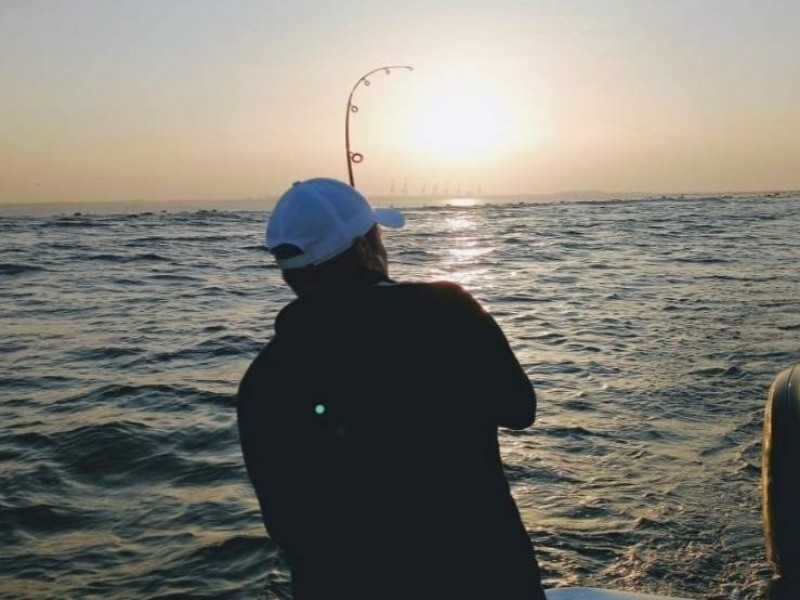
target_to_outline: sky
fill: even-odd
[[[260,198],[278,195],[294,181],[321,175],[347,180],[344,128],[348,94],[362,75],[383,65],[411,65],[414,71],[379,72],[355,89],[350,128],[352,150],[365,156],[354,169],[356,186],[369,195],[432,193],[542,194],[573,190],[663,193],[800,189],[800,8],[798,0],[329,0],[0,0],[0,203]]]

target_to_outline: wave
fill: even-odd
[[[194,407],[203,405],[230,408],[234,405],[235,384],[231,383],[231,394],[201,390],[193,387],[162,384],[158,385],[143,385],[109,384],[98,387],[88,392],[70,396],[54,402],[51,406],[52,412],[80,412],[91,406],[112,404],[118,407],[140,410],[149,408],[162,412],[191,411]]]
[[[75,380],[69,377],[54,375],[37,375],[28,377],[20,376],[0,376],[0,383],[4,387],[13,388],[18,387],[18,388],[38,390],[62,386],[66,384],[73,383]]]
[[[592,431],[580,426],[551,426],[543,429],[543,431],[546,435],[558,438],[581,438],[586,436],[608,438],[609,434],[602,431]]]
[[[108,346],[110,347],[84,348],[70,351],[65,353],[74,360],[94,362],[110,360],[125,357],[140,355],[146,351],[140,348],[131,348]]]
[[[776,371],[798,361],[797,245],[774,241],[794,239],[797,201],[703,203],[660,199],[649,203],[549,204],[457,212],[413,211],[412,226],[386,238],[399,281],[456,278],[492,309],[540,394],[540,420],[531,430],[499,433],[507,475],[542,553],[545,576],[593,577],[600,586],[612,587],[621,568],[623,581],[644,590],[663,579],[663,564],[674,565],[683,577],[673,595],[690,596],[711,588],[721,597],[759,598],[743,587],[765,564],[757,520],[757,448],[765,388]],[[66,218],[74,223],[42,229],[42,218],[2,223],[0,279],[7,274],[0,316],[7,370],[0,379],[0,400],[5,427],[0,428],[0,534],[5,551],[0,596],[33,597],[256,597],[265,579],[287,578],[286,566],[272,556],[242,462],[235,419],[235,388],[248,362],[271,334],[274,315],[291,295],[258,241],[262,216],[235,217],[211,213]],[[653,576],[625,558],[663,543],[713,551],[714,561],[687,567],[659,558],[660,574]],[[449,231],[442,217],[457,215],[474,223],[472,230]],[[447,251],[461,247],[489,254],[453,261]],[[743,283],[708,279],[713,274],[751,278]],[[720,547],[694,535],[700,529],[723,541]],[[663,510],[677,506],[665,538]],[[707,573],[726,573],[724,592]],[[714,511],[697,499],[718,498]],[[606,502],[621,514],[601,514]],[[713,223],[717,229],[691,227],[693,223]],[[768,228],[770,236],[743,234]]]
[[[692,264],[732,264],[735,260],[715,257],[670,257],[667,262],[685,263]]]
[[[188,597],[197,598],[243,598],[249,595],[273,599],[291,597],[287,566],[274,543],[264,535],[233,534],[219,541],[184,540],[179,546],[173,539],[171,545],[185,548],[183,552],[173,554],[169,561],[148,572],[146,581],[138,582],[136,586],[142,589],[142,597],[157,597],[163,600],[181,600]],[[258,593],[266,579],[269,589]],[[190,594],[184,590],[193,590]]]
[[[107,254],[83,255],[78,255],[71,257],[74,260],[97,261],[103,262],[124,263],[144,261],[168,262],[172,262],[172,259],[162,255],[154,253],[134,254]]]
[[[231,452],[235,447],[238,451],[238,438],[234,426],[206,433],[202,450],[213,455],[208,457],[186,450],[183,445],[197,450],[196,440],[199,429],[195,427],[166,429],[157,428],[133,421],[114,421],[108,423],[92,424],[50,434],[43,440],[37,440],[41,456],[47,456],[49,461],[59,466],[59,477],[106,488],[126,488],[143,484],[151,486],[161,482],[173,487],[221,485],[246,482],[246,474],[238,452]],[[218,455],[231,457],[221,461]]]
[[[0,275],[12,276],[28,274],[46,271],[46,269],[37,265],[6,263],[0,263]]]
[[[196,236],[173,236],[155,235],[136,238],[130,240],[124,243],[125,247],[139,248],[157,244],[161,245],[162,241],[172,244],[178,244],[190,242],[204,242],[209,243],[230,241],[233,237],[232,235],[210,234],[205,236],[200,235]]]
[[[190,348],[169,352],[164,352],[149,356],[141,362],[148,363],[162,363],[181,360],[199,360],[232,356],[253,357],[263,348],[263,341],[254,339],[248,336],[232,335],[226,335],[207,340]]]
[[[166,432],[156,430],[144,424],[128,421],[117,421],[108,423],[92,424],[54,433],[49,436],[51,444],[51,458],[61,464],[64,473],[74,477],[84,478],[95,483],[104,480],[127,479],[126,474],[137,461],[149,460],[158,455],[163,441],[166,441]]]
[[[97,511],[78,510],[65,504],[28,504],[17,506],[4,502],[0,502],[0,512],[2,512],[5,525],[11,531],[31,533],[49,533],[71,531],[78,531],[97,522],[99,514]]]
[[[41,223],[39,227],[48,228],[80,228],[103,227],[109,227],[113,225],[113,223],[103,220],[78,219],[69,217],[61,217]]]
[[[148,280],[165,281],[188,282],[199,282],[203,279],[189,275],[173,273],[155,273],[146,275]]]
[[[721,366],[717,366],[705,367],[692,370],[689,373],[690,375],[704,377],[714,376],[737,377],[745,375],[740,367],[734,365],[729,367]]]

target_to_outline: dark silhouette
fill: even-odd
[[[317,179],[295,185],[278,203],[269,223],[267,242],[298,298],[283,309],[276,320],[274,337],[249,367],[238,394],[238,417],[243,453],[269,535],[284,550],[291,569],[294,600],[339,599],[346,600],[544,600],[536,558],[502,469],[497,436],[498,426],[522,429],[532,425],[536,408],[535,392],[497,324],[466,291],[452,283],[394,283],[389,277],[379,223],[399,225],[398,215],[372,209],[356,190],[333,180]],[[358,229],[347,228],[354,212],[368,216]],[[337,254],[321,261],[314,259],[332,246],[340,247]]]

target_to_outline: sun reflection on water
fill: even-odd
[[[494,248],[481,233],[477,219],[468,211],[459,211],[459,214],[446,216],[444,224],[449,242],[443,250],[443,260],[441,264],[441,271],[443,276],[462,285],[469,285],[477,280],[484,280],[487,276],[489,270],[481,257],[492,253]],[[474,202],[474,199],[460,198],[450,202]],[[468,206],[467,203],[460,206]]]
[[[468,231],[476,228],[477,225],[475,219],[467,215],[460,215],[452,217],[448,217],[445,222],[446,227],[451,233]]]
[[[481,203],[478,199],[469,197],[458,197],[447,201],[447,207],[467,208],[474,207],[480,205]]]

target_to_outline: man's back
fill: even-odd
[[[239,395],[239,424],[246,463],[261,503],[263,517],[270,535],[286,552],[291,566],[296,599],[484,598],[529,600],[541,594],[535,557],[502,472],[496,433],[497,425],[519,428],[531,425],[536,411],[534,391],[496,324],[463,289],[451,284],[378,284],[356,281],[292,303],[277,317],[275,337],[254,362],[242,382]]]

